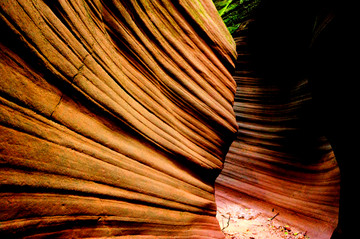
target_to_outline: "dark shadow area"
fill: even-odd
[[[263,0],[253,15],[254,20],[249,23],[245,34],[239,31],[233,35],[242,38],[246,35],[248,44],[248,55],[243,54],[243,45],[238,45],[239,57],[235,77],[238,84],[238,89],[235,106],[235,110],[241,113],[236,115],[240,126],[237,144],[232,146],[227,157],[234,164],[227,167],[229,171],[241,168],[233,166],[237,160],[243,165],[245,161],[237,156],[244,146],[249,145],[253,147],[252,154],[264,154],[265,150],[276,152],[290,152],[298,157],[286,159],[289,163],[289,167],[284,167],[290,170],[297,158],[305,159],[297,162],[306,165],[310,165],[320,158],[319,151],[313,150],[312,145],[316,145],[319,135],[325,136],[334,152],[341,173],[340,194],[340,208],[338,226],[331,238],[354,238],[358,234],[355,229],[357,224],[352,217],[359,209],[355,194],[359,181],[355,164],[358,153],[359,117],[357,111],[359,102],[356,84],[358,55],[357,51],[359,40],[356,32],[358,19],[355,5],[348,2],[322,1],[293,1],[277,0],[269,1]],[[276,100],[280,109],[281,101],[274,99],[282,92],[280,97],[287,97],[286,92],[291,95],[293,89],[298,87],[303,79],[306,79],[307,91],[310,95],[305,99],[307,106],[294,109],[283,107],[283,115],[272,114],[267,105]],[[275,136],[282,139],[274,138],[271,144],[265,137],[271,137],[271,133],[266,132],[266,128],[270,128],[290,127],[300,129],[299,131],[284,130]],[[245,108],[251,104],[264,104],[261,112],[258,108],[255,113]],[[245,79],[245,76],[262,78],[261,89],[257,88],[260,83],[255,83]],[[281,125],[281,117],[292,116],[297,119],[292,123],[287,122]],[[289,97],[295,108],[304,103],[304,99],[295,102],[294,95]],[[275,172],[276,177],[282,177],[284,172]],[[252,62],[250,74],[247,62]],[[265,120],[269,122],[266,126],[260,124]],[[259,131],[251,131],[249,127],[255,128]],[[294,110],[293,114],[288,114],[288,110]],[[271,156],[282,158],[281,154]],[[261,101],[255,95],[261,95]],[[254,91],[253,95],[249,94],[250,90]],[[235,174],[244,173],[238,170]],[[298,172],[304,169],[298,167]],[[273,121],[268,118],[264,117],[273,117]],[[275,88],[280,92],[275,92]],[[244,97],[248,93],[248,98]]]

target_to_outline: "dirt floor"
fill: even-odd
[[[300,231],[296,228],[280,222],[275,218],[280,214],[273,209],[273,217],[268,217],[256,210],[238,205],[226,205],[222,207],[218,207],[217,216],[220,226],[226,237],[226,239],[311,239],[307,235],[307,231]]]

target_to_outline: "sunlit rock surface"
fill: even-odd
[[[301,227],[316,238],[329,238],[337,223],[338,211],[340,174],[334,155],[330,145],[319,129],[319,123],[313,113],[312,99],[308,81],[303,78],[298,78],[274,79],[258,74],[249,44],[248,29],[239,33],[235,40],[237,45],[238,57],[234,78],[237,84],[234,109],[239,127],[237,138],[231,146],[225,162],[224,168],[217,180],[217,186],[216,190],[218,206],[238,204],[244,204],[249,207],[263,207],[270,215],[274,215],[281,209],[278,219],[282,219]],[[281,77],[284,65],[273,71]]]
[[[210,0],[193,0],[171,1],[164,0],[112,1],[67,1],[15,0],[1,2],[1,31],[2,35],[0,65],[0,148],[1,166],[0,235],[7,237],[46,236],[50,238],[104,237],[127,236],[137,238],[224,238],[215,217],[214,182],[223,165],[223,160],[237,128],[232,106],[236,87],[230,72],[236,57],[235,44]]]

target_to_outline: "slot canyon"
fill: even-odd
[[[358,237],[356,216],[359,208],[356,194],[359,181],[356,164],[359,127],[356,76],[358,35],[356,31],[354,5],[321,0],[299,2],[279,0],[115,0],[2,0],[1,4],[0,83],[0,238],[236,238],[226,235],[225,228],[241,217],[230,209],[255,211],[270,223],[278,222],[288,231],[295,227],[305,233],[302,238],[321,239],[349,239]],[[301,238],[297,233],[282,238]],[[256,235],[247,238],[266,238]],[[242,19],[231,23],[235,17]]]

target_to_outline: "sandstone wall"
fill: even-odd
[[[223,160],[237,128],[232,106],[234,101],[235,83],[230,73],[236,56],[235,45],[210,0],[98,1],[82,0],[66,1],[19,0],[15,1],[1,1],[0,94],[0,186],[0,234],[9,237],[38,237],[42,236],[70,238],[128,236],[136,238],[223,238],[215,217],[214,181],[223,166]]]
[[[339,199],[339,187],[340,178],[339,169],[330,144],[325,138],[321,129],[321,122],[316,117],[312,101],[311,89],[309,83],[306,79],[297,76],[294,72],[282,79],[284,71],[286,71],[275,56],[269,56],[274,62],[268,62],[277,77],[273,78],[268,75],[259,74],[248,38],[249,30],[241,31],[235,39],[237,44],[238,56],[234,78],[237,84],[234,109],[239,127],[237,138],[231,146],[225,162],[224,168],[217,180],[217,198],[218,204],[236,203],[240,204],[246,199],[252,203],[259,205],[259,201],[273,205],[267,213],[275,216],[276,212],[271,213],[271,209],[286,209],[288,214],[297,215],[286,219],[290,223],[309,231],[316,238],[329,238],[337,223]],[[282,212],[278,219],[284,218],[285,214]],[[272,49],[275,55],[277,49]]]

